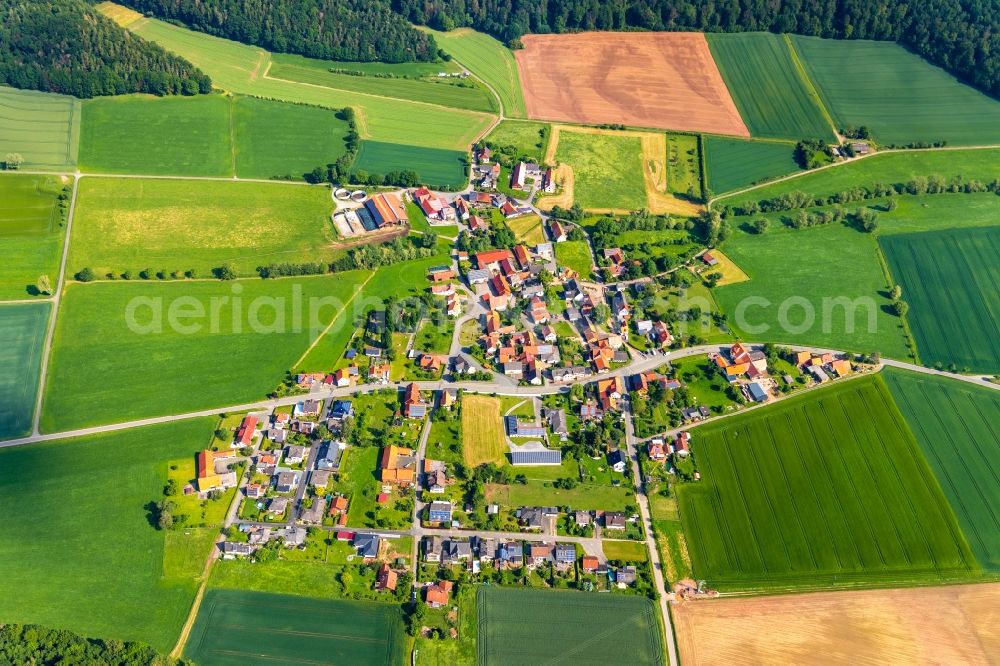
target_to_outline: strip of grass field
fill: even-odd
[[[329,329],[295,368],[301,371],[328,371],[337,367],[342,360],[351,337],[361,324],[362,315],[370,309],[383,308],[385,299],[392,295],[401,300],[408,296],[417,296],[425,291],[427,283],[426,273],[431,266],[438,265],[447,260],[447,247],[442,241],[438,243],[440,252],[437,256],[404,262],[378,269],[363,287],[349,308],[345,309],[332,323]]]
[[[0,440],[27,434],[31,428],[38,386],[42,351],[48,318],[51,308],[49,302],[0,306]]]
[[[700,179],[701,167],[697,136],[686,134],[667,134],[666,138],[667,152],[666,159],[667,181],[667,188],[670,192],[684,196],[692,194],[699,199],[701,195],[701,188]]]
[[[799,171],[800,167],[794,158],[794,148],[791,144],[738,139],[725,137],[705,137],[708,186],[713,193],[722,193],[750,186],[770,179]]]
[[[593,260],[589,243],[585,241],[565,241],[555,244],[555,253],[558,264],[566,267],[576,272],[584,279],[590,279],[593,268]]]
[[[494,112],[498,110],[495,98],[483,87],[474,83],[457,84],[455,79],[450,78],[425,80],[354,75],[329,71],[338,68],[338,63],[314,59],[292,54],[273,54],[272,65],[268,72],[269,77],[331,88],[392,98],[422,102],[460,109],[485,112]]]
[[[637,562],[645,562],[648,558],[648,551],[645,543],[632,541],[612,541],[606,540],[602,542],[602,548],[606,557],[610,560],[628,561]]]
[[[577,664],[594,665],[614,663],[662,665],[664,658],[659,622],[654,603],[646,597],[545,590],[535,590],[484,586],[479,589],[477,603],[479,619],[477,648],[479,664],[489,666],[502,664],[535,662],[546,663],[570,659]]]
[[[369,273],[354,271],[331,275],[274,281],[127,283],[72,284],[65,292],[59,312],[42,417],[42,428],[47,432],[153,416],[179,413],[261,399],[277,385],[307,347],[339,311]]]
[[[277,102],[250,97],[236,96],[232,101],[233,126],[235,137],[235,159],[237,175],[243,178],[267,178],[288,176],[299,179],[314,168],[333,163],[346,152],[345,138],[349,129],[347,121],[338,118],[336,112],[325,108]]]
[[[400,608],[395,605],[339,600],[323,600],[284,595],[222,590],[208,590],[185,650],[185,657],[197,663],[207,664],[288,663],[341,663],[362,666],[389,666],[400,663],[404,658],[404,634]]]
[[[706,37],[715,60],[745,123],[753,136],[790,139],[819,138],[834,141],[833,129],[823,114],[819,104],[797,71],[789,49],[782,36],[770,33],[708,33]]]
[[[722,590],[779,587],[831,587],[973,578],[981,572],[950,507],[882,378],[873,375],[782,402],[770,408],[720,421],[696,430],[693,446],[702,481],[678,489],[679,505],[696,577]]]
[[[723,246],[726,255],[752,279],[744,283],[724,285],[715,290],[716,298],[729,317],[728,324],[747,338],[823,345],[862,352],[878,350],[889,357],[907,359],[911,351],[905,346],[900,320],[888,313],[888,291],[894,279],[880,266],[878,239],[901,233],[936,231],[948,228],[973,228],[993,226],[1000,215],[1000,197],[986,193],[899,196],[896,211],[880,213],[878,236],[860,233],[850,225],[836,224],[797,230],[789,228],[783,220],[795,213],[772,213],[764,215],[770,222],[770,229],[762,236],[746,232],[745,226],[752,218],[730,218],[735,231]],[[855,302],[853,331],[844,312],[845,298]],[[875,314],[874,326],[868,327],[869,306],[859,299],[867,299]],[[793,326],[781,326],[780,309],[785,302],[786,318]],[[803,303],[816,315],[808,326]],[[878,210],[884,205],[883,201],[868,202]],[[742,319],[738,314],[741,302],[746,303]],[[765,303],[750,301],[749,298],[765,298]],[[824,298],[830,315],[824,318]]]
[[[463,397],[462,414],[462,430],[464,434],[463,453],[466,464],[471,468],[487,463],[501,464],[505,462],[508,449],[506,442],[500,410],[500,401],[496,398],[480,395],[468,394]]]
[[[865,125],[871,129],[876,140],[883,144],[901,144],[944,141],[953,145],[980,145],[1000,143],[1000,102],[958,81],[951,75],[896,43],[859,40],[836,40],[794,35],[792,39],[808,74],[815,83],[828,109],[841,127]]]
[[[308,59],[325,65],[325,70],[333,69],[343,72],[351,72],[367,75],[387,75],[395,77],[414,78],[435,77],[440,73],[454,73],[461,72],[462,68],[452,61],[428,62],[408,62],[396,63],[374,62],[344,61],[328,61]],[[302,57],[290,54],[274,54],[276,60],[288,56],[295,58]]]
[[[149,94],[91,98],[83,103],[83,119],[80,146],[80,169],[91,172],[163,175],[233,176],[230,117],[230,100],[220,94],[191,97],[156,97]]]
[[[262,49],[192,31],[153,19],[143,19],[130,25],[129,30],[183,57],[197,66],[212,78],[214,85],[226,90],[270,99],[311,104],[336,109],[350,106],[355,108],[360,136],[378,141],[459,150],[465,150],[494,119],[492,115],[370,95],[362,93],[269,78],[265,76],[271,55]]]
[[[352,166],[353,173],[362,170],[370,174],[384,175],[388,172],[410,170],[418,174],[420,181],[434,188],[459,188],[468,182],[467,166],[468,159],[467,152],[365,140],[361,144]]]
[[[513,151],[517,157],[524,157],[540,164],[544,163],[548,140],[547,134],[551,126],[546,123],[504,120],[486,137],[486,141],[498,146],[512,146],[516,149]]]
[[[31,169],[71,169],[77,161],[80,128],[81,102],[73,97],[56,94],[17,89],[0,86],[0,155],[11,153],[20,154],[24,160],[22,168]]]
[[[643,172],[641,139],[637,136],[618,136],[611,134],[597,134],[568,131],[564,128],[560,133],[557,149],[558,162],[568,164],[573,168],[575,201],[586,209],[615,209],[634,210],[647,207],[647,198]]]
[[[13,300],[39,295],[36,283],[41,275],[48,275],[52,285],[56,283],[64,236],[64,227],[58,201],[60,194],[64,192],[68,194],[71,181],[63,177],[5,173],[0,178],[0,255],[5,259],[0,264],[0,300]]]
[[[818,197],[824,197],[857,187],[869,187],[877,183],[893,184],[904,183],[915,177],[937,175],[947,179],[960,176],[966,180],[977,180],[989,182],[997,177],[997,165],[1000,161],[1000,149],[889,152],[875,155],[812,173],[806,172],[800,176],[758,188],[740,195],[719,198],[718,203],[732,205],[773,198],[782,194],[799,191]]]
[[[196,594],[197,578],[164,576],[164,564],[169,533],[170,548],[184,547],[185,533],[156,530],[147,505],[162,498],[169,460],[192,456],[209,442],[216,418],[191,420],[133,430],[54,441],[0,450],[0,500],[5,508],[4,535],[0,549],[0,621],[39,624],[71,630],[88,636],[145,641],[164,653],[172,647]],[[209,551],[202,549],[202,566]]]
[[[923,233],[891,235],[880,240],[894,280],[902,286],[904,299],[911,305],[907,319],[916,341],[921,360],[925,363],[937,363],[964,371],[1000,373],[1000,227],[953,229]]]
[[[977,559],[984,568],[992,572],[1000,572],[1000,476],[996,473],[1000,466],[1000,433],[995,426],[1000,420],[1000,392],[947,379],[890,368],[885,372],[885,379],[902,413],[906,418],[958,519]]]
[[[507,225],[514,234],[516,239],[520,242],[533,246],[542,243],[546,240],[541,218],[536,215],[527,215],[507,221]]]
[[[329,217],[332,207],[329,188],[242,182],[117,178],[84,178],[80,184],[68,265],[71,275],[89,265],[99,276],[130,270],[135,278],[145,268],[170,272],[194,269],[197,277],[211,277],[212,270],[228,262],[241,275],[256,274],[256,267],[271,263],[328,262],[339,254],[331,245],[336,237]]]
[[[526,111],[516,61],[511,51],[493,37],[467,28],[461,28],[447,33],[425,29],[432,34],[440,47],[492,87],[501,98],[505,117],[526,118]]]

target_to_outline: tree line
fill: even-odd
[[[37,625],[6,624],[0,627],[0,664],[31,664],[35,666],[52,666],[68,664],[101,664],[107,666],[180,666],[191,663],[184,660],[176,660],[156,652],[152,647],[139,642],[88,638],[67,630],[53,629]]]
[[[297,0],[293,2],[277,0],[123,0],[123,4],[146,14],[183,23],[194,30],[263,47],[274,52],[291,53],[329,60],[401,62],[438,60],[440,55],[433,37],[415,29],[381,0]]]
[[[190,63],[125,30],[81,0],[0,0],[0,82],[18,88],[61,93],[83,98],[141,92],[159,95],[208,93],[211,89],[211,79]]]
[[[393,0],[393,7],[411,21],[443,29],[468,26],[490,33],[516,48],[522,35],[529,33],[558,33],[591,30],[647,30],[725,32],[758,31],[804,34],[829,38],[897,41],[964,80],[993,94],[1000,94],[1000,4],[992,0],[762,0],[548,0],[540,3],[527,0]]]

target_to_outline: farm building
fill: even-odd
[[[374,194],[365,204],[365,208],[371,215],[379,227],[392,226],[408,223],[408,218],[404,207],[398,196],[392,193]]]
[[[548,449],[542,450],[533,450],[513,451],[511,454],[511,461],[512,465],[517,466],[547,465],[561,465],[561,451]]]

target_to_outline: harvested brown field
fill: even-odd
[[[750,135],[726,87],[702,33],[620,33],[588,32],[556,35],[525,35],[522,39],[525,48],[515,52],[529,118],[593,124],[615,123],[633,126],[706,132],[746,137]]]
[[[960,664],[967,665],[996,663],[1000,650],[1000,584],[971,585],[850,592],[831,592],[751,598],[740,598],[688,601],[673,606],[681,660],[684,664]]]

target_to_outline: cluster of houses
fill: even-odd
[[[529,180],[536,182],[540,190],[546,193],[554,193],[557,189],[553,168],[542,168],[538,163],[520,161],[511,168],[509,185],[512,190],[530,191]],[[474,150],[475,164],[473,174],[473,184],[485,190],[493,190],[497,188],[502,171],[501,165],[494,160],[494,153],[488,146],[482,145]]]
[[[662,437],[655,437],[650,440],[648,447],[648,454],[650,459],[655,462],[661,463],[665,463],[669,460],[675,462],[679,459],[687,458],[690,454],[691,435],[689,431],[680,431],[671,439],[666,439]],[[695,472],[695,481],[700,478],[699,472]]]
[[[834,378],[844,377],[853,373],[853,367],[850,361],[846,359],[841,359],[830,353],[816,354],[808,352],[797,352],[795,359],[796,366],[809,375],[818,383],[824,383]]]
[[[768,387],[774,385],[769,379],[767,359],[764,353],[758,350],[748,350],[742,343],[736,342],[726,352],[713,355],[712,360],[721,371],[726,380],[732,384],[738,384],[745,397],[748,401],[760,403],[769,400],[769,392]]]

